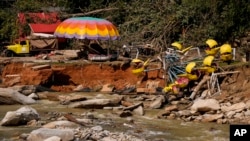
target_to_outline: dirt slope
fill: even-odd
[[[123,66],[122,68],[120,63],[114,64],[52,64],[50,69],[34,70],[30,67],[24,67],[24,63],[10,63],[4,67],[2,74],[5,86],[9,86],[14,85],[13,83],[20,85],[43,85],[59,91],[63,91],[65,92],[72,91],[72,89],[81,84],[85,87],[92,88],[99,85],[110,84],[114,85],[116,89],[122,89],[126,86],[131,85],[137,85],[137,83],[140,79],[132,73],[131,67],[127,66]],[[149,74],[149,80],[155,80],[160,81],[159,86],[163,87],[164,83],[162,79],[157,78],[157,71],[151,71]],[[13,82],[13,77],[7,77],[5,76],[16,75],[20,75],[20,82]],[[138,86],[145,87],[146,82],[143,82]]]
[[[5,86],[9,86],[17,84],[20,85],[43,85],[51,88],[58,91],[67,92],[71,91],[77,86],[81,84],[85,87],[93,88],[99,85],[110,84],[114,85],[116,89],[122,89],[126,86],[131,85],[136,85],[139,87],[146,87],[146,81],[144,81],[138,85],[139,78],[130,72],[132,71],[130,66],[124,66],[122,67],[121,63],[110,63],[106,64],[102,63],[88,64],[52,64],[51,68],[47,69],[37,70],[32,70],[32,68],[26,66],[22,63],[10,63],[5,66],[2,71],[2,78]],[[222,90],[222,94],[216,97],[223,100],[229,99],[235,101],[244,101],[249,100],[250,96],[250,70],[246,64],[245,66],[241,66],[228,69],[224,71],[239,71],[239,73],[225,75],[220,78],[220,85]],[[157,71],[150,71],[149,74],[148,80],[152,80],[159,81],[159,87],[164,87],[164,80],[159,78],[157,75]],[[9,75],[20,75],[19,81],[13,81],[13,77],[5,77]]]

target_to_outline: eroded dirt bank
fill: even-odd
[[[97,63],[46,63],[49,67],[37,70],[32,68],[35,65],[45,65],[43,64],[30,63],[18,62],[11,62],[2,67],[2,86],[7,87],[17,85],[41,85],[52,89],[57,91],[64,92],[70,92],[75,88],[80,85],[93,89],[93,88],[107,84],[111,84],[118,90],[124,89],[127,86],[133,86],[145,88],[148,81],[153,81],[158,82],[158,87],[164,87],[165,85],[163,78],[159,78],[158,71],[150,71],[148,74],[148,78],[140,84],[137,82],[141,80],[136,75],[132,74],[132,67],[128,64],[123,66],[121,62]],[[224,74],[220,80],[220,85],[222,93],[218,98],[226,100],[227,99],[233,98],[237,101],[248,100],[250,96],[250,70],[248,65],[242,66],[234,67],[224,70],[227,71],[239,71],[239,73],[225,75]]]
[[[110,84],[114,86],[118,90],[122,89],[127,86],[135,85],[138,87],[145,87],[147,81],[144,81],[140,84],[138,84],[139,78],[130,72],[132,71],[130,65],[123,65],[119,62],[105,63],[100,63],[86,64],[80,63],[64,64],[56,63],[42,69],[37,70],[33,68],[34,63],[28,63],[14,62],[12,63],[6,64],[2,71],[2,77],[3,85],[7,87],[15,85],[41,85],[50,88],[54,90],[63,92],[67,92],[71,91],[79,85],[81,85],[84,87],[94,88],[100,85]],[[164,83],[163,79],[158,78],[157,71],[151,71],[148,76],[149,76],[147,80],[151,80],[158,81],[158,87],[164,87]],[[44,65],[43,63],[39,65]]]

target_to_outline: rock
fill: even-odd
[[[81,119],[77,118],[76,120],[80,123],[85,124],[92,124],[93,122],[93,120],[91,119]]]
[[[201,99],[197,99],[191,107],[191,111],[194,112],[198,111],[201,112],[207,112],[212,110],[216,110],[220,109],[220,106],[218,101],[214,99],[204,99],[206,100]]]
[[[21,108],[15,111],[11,111],[7,112],[5,116],[2,120],[0,125],[5,126],[13,126],[13,125],[15,126],[27,124],[27,122],[31,121],[32,120],[36,120],[40,119],[39,115],[36,110],[31,107],[27,106],[23,107],[21,107]]]
[[[121,91],[121,94],[126,94],[131,93],[136,91],[136,86],[132,85],[134,86],[130,86],[125,88]]]
[[[70,141],[74,139],[74,134],[73,129],[54,129],[42,128],[38,128],[40,129],[33,130],[30,134],[27,139],[27,141],[44,141],[44,140],[54,136],[56,136],[62,139],[62,141]]]
[[[207,89],[203,91],[200,97],[201,99],[205,99],[209,93],[209,91]]]
[[[168,116],[172,113],[169,111],[162,111],[158,113],[157,116],[159,118],[167,116]]]
[[[33,104],[37,102],[33,99],[26,96],[22,94],[17,91],[10,88],[0,88],[0,104]]]
[[[246,116],[250,116],[250,110],[248,110],[243,114]]]
[[[228,119],[229,117],[229,119],[233,117],[234,116],[236,112],[234,111],[227,111],[229,112],[225,112],[227,113],[225,114]]]
[[[25,85],[21,87],[21,91],[18,91],[21,93],[27,96],[31,94],[36,92],[36,86],[32,85]]]
[[[143,116],[144,114],[144,110],[142,106],[140,106],[138,107],[132,111],[138,115]]]
[[[79,127],[79,124],[77,124],[73,122],[65,120],[63,121],[56,121],[50,122],[42,126],[44,128],[48,128],[53,129],[62,127],[60,128],[75,128]]]
[[[34,100],[38,100],[39,98],[39,97],[36,93],[32,93],[27,97],[34,99]]]
[[[95,126],[91,128],[91,130],[99,132],[104,130],[103,129],[101,126],[100,126]]]
[[[161,108],[162,104],[166,101],[165,100],[164,96],[161,96],[157,97],[155,101],[152,101],[154,102],[150,104],[150,108],[154,109],[158,109]]]
[[[122,100],[121,103],[123,106],[128,107],[133,105],[133,103],[131,102]]]
[[[180,101],[171,101],[170,103],[173,105],[177,105],[180,104]]]
[[[239,119],[243,118],[243,114],[244,115],[241,111],[240,113],[236,113],[234,116],[234,118],[238,118]]]
[[[63,140],[59,137],[57,136],[54,136],[50,137],[44,140],[45,141],[61,141]]]
[[[168,111],[174,111],[178,110],[178,106],[176,105],[172,105],[168,106],[163,110]]]
[[[222,118],[223,116],[223,114],[212,114],[214,115],[209,114],[205,114],[204,116],[203,114],[203,117],[202,121],[205,122],[212,122]]]
[[[186,117],[191,115],[191,114],[190,110],[181,110],[183,111],[178,111],[179,114],[182,118],[182,116]]]
[[[237,103],[230,106],[222,106],[221,109],[223,112],[234,111],[234,110],[241,111],[246,108],[246,104],[243,102],[239,102],[241,103]]]
[[[246,103],[246,109],[250,109],[250,100],[249,100],[247,101],[246,101],[245,105]]]
[[[77,87],[73,89],[73,91],[78,92],[82,91],[84,87],[82,85],[78,85]]]
[[[107,84],[103,85],[103,86],[101,90],[101,92],[109,93],[113,92],[115,87],[113,87],[115,86],[110,84]]]

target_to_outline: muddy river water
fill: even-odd
[[[116,115],[112,114],[112,110],[94,110],[98,119],[105,122],[97,123],[105,129],[112,131],[119,131],[124,132],[135,135],[139,137],[143,137],[150,141],[156,140],[167,141],[229,141],[229,125],[227,124],[206,123],[190,122],[186,122],[177,120],[157,119],[155,117],[156,113],[160,111],[156,110],[145,110],[145,116],[135,116],[129,117],[131,121],[133,118],[133,123],[129,122],[128,118],[120,118]],[[90,109],[70,108],[69,109],[66,105],[62,105],[57,101],[40,100],[36,105],[29,105],[35,109],[36,109],[42,119],[46,119],[46,113],[51,112],[77,113],[79,114],[90,111]],[[11,137],[19,135],[23,133],[28,133],[39,127],[29,127],[25,126],[13,127],[6,127],[0,126],[0,141],[4,140],[7,141]],[[8,111],[14,111],[18,109],[24,105],[0,105],[0,121]]]

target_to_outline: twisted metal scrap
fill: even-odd
[[[181,63],[180,58],[181,57],[175,54],[167,54],[165,57],[166,69],[167,75],[168,73],[169,80],[170,82],[174,82],[178,76],[177,75],[185,73],[185,68]]]

